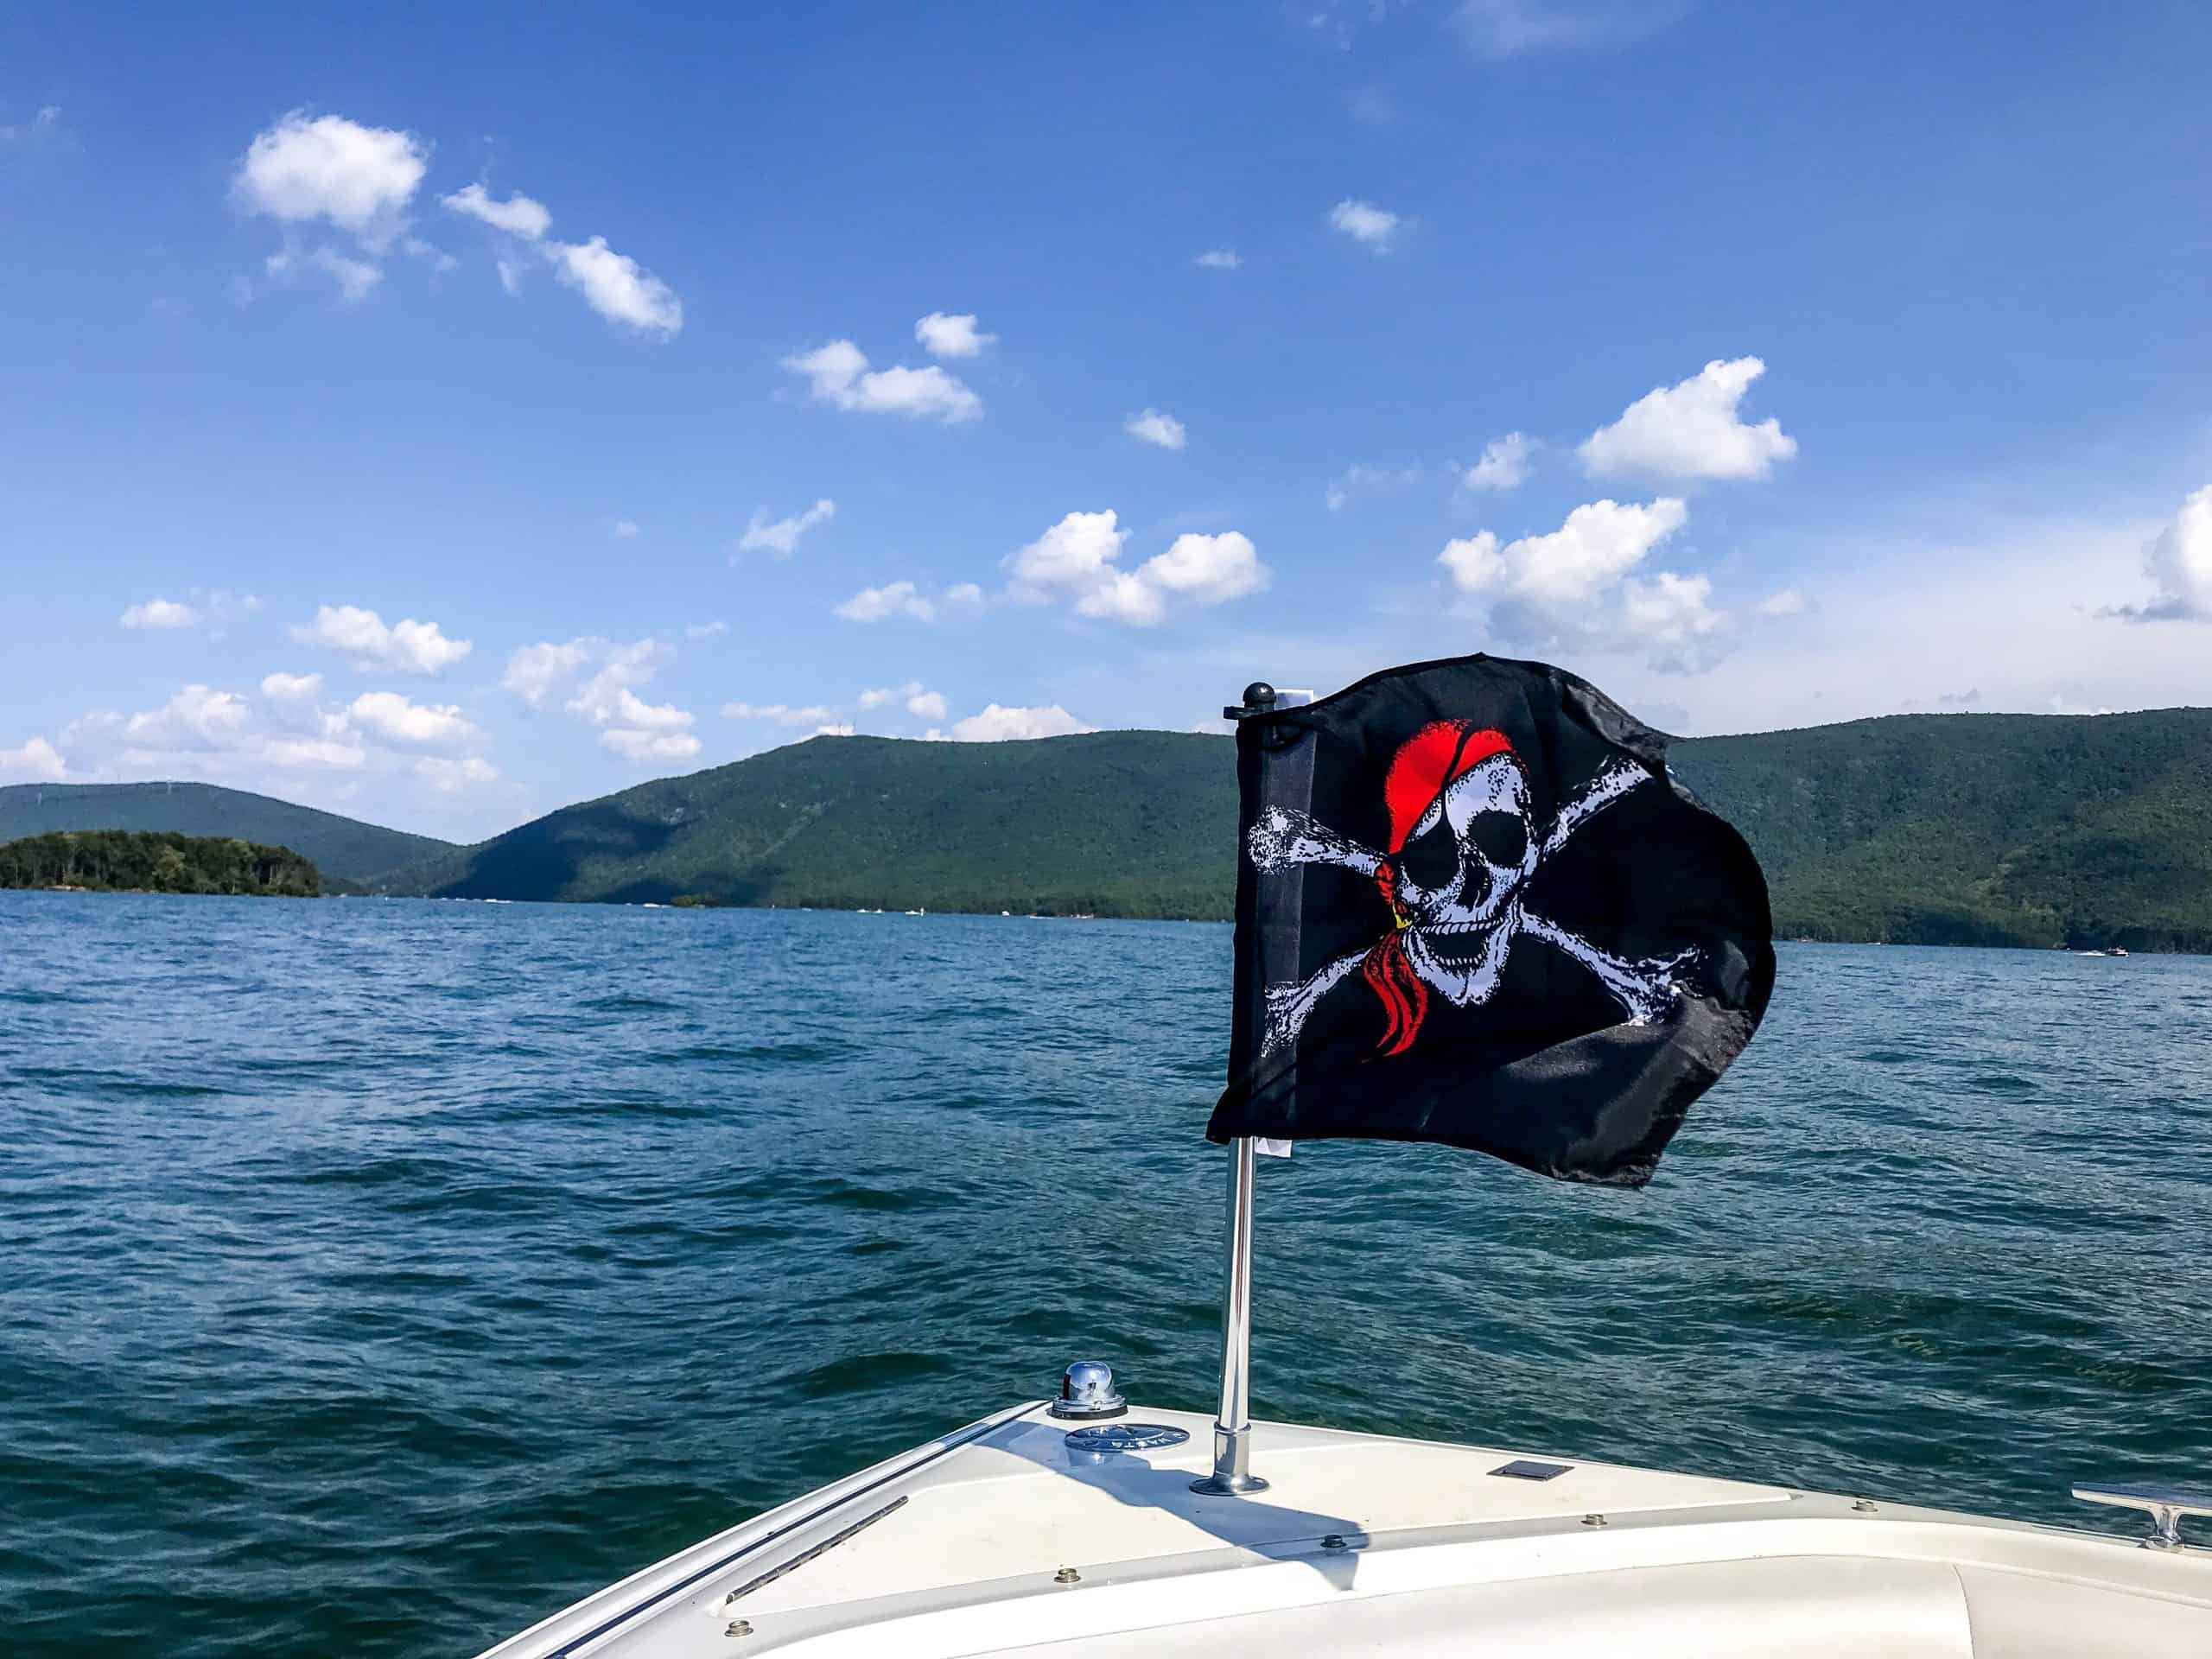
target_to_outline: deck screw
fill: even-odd
[[[1075,1584],[1080,1581],[1080,1574],[1077,1569],[1071,1567],[1061,1567],[1055,1574],[1055,1582],[1063,1585]]]
[[[1872,1501],[1860,1497],[1854,1500],[1852,1506],[1854,1511],[1864,1513],[1874,1513],[1877,1510],[1877,1505]]]
[[[747,1619],[737,1618],[728,1623],[724,1633],[726,1637],[737,1638],[753,1634],[753,1628]]]
[[[1325,1535],[1321,1541],[1323,1549],[1330,1551],[1344,1551],[1348,1547],[1347,1541],[1343,1535],[1332,1533]]]
[[[1585,1514],[1581,1520],[1581,1524],[1586,1527],[1599,1528],[1605,1527],[1608,1523],[1606,1516],[1601,1513],[1593,1513]]]

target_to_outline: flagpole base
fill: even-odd
[[[1214,1433],[1215,1467],[1212,1474],[1192,1482],[1190,1490],[1198,1494],[1211,1496],[1239,1496],[1268,1491],[1270,1483],[1249,1471],[1249,1424],[1240,1429],[1228,1429],[1217,1422]]]

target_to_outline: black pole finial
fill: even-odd
[[[1265,681],[1255,681],[1247,685],[1243,693],[1241,704],[1224,707],[1222,717],[1232,721],[1269,712],[1277,699],[1276,689]]]

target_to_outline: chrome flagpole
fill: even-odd
[[[1226,1217],[1227,1227],[1220,1392],[1213,1437],[1214,1466],[1211,1475],[1191,1483],[1192,1491],[1204,1495],[1234,1496],[1266,1491],[1269,1483],[1250,1471],[1249,1370],[1252,1242],[1257,1145],[1252,1137],[1236,1137],[1230,1143]],[[1241,704],[1224,709],[1224,717],[1232,721],[1265,713],[1277,706],[1279,693],[1267,683],[1256,682],[1246,687]],[[1287,1155],[1288,1143],[1269,1143],[1268,1151],[1276,1155]],[[1290,699],[1310,702],[1310,695],[1291,694]]]

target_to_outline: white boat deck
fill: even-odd
[[[1253,1466],[1271,1489],[1247,1497],[1199,1497],[1189,1483],[1211,1468],[1211,1418],[1134,1408],[1122,1420],[1185,1429],[1187,1442],[1151,1452],[1077,1455],[1041,1402],[1012,1410],[753,1519],[591,1598],[490,1651],[500,1659],[746,1659],[769,1652],[823,1659],[1012,1654],[1103,1659],[1136,1656],[1537,1654],[1955,1656],[1986,1659],[2212,1653],[2212,1553],[2142,1549],[2126,1540],[1717,1479],[1555,1459],[1567,1471],[1540,1481],[1497,1472],[1527,1452],[1409,1441],[1281,1425],[1258,1425]]]

